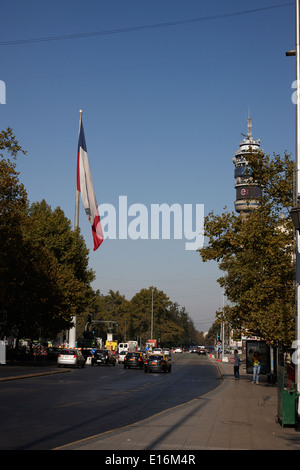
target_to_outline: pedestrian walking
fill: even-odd
[[[255,351],[252,358],[253,364],[253,378],[252,383],[254,383],[258,384],[259,382],[259,377],[261,364],[259,359],[259,355],[257,351]]]
[[[234,355],[234,378],[237,380],[239,380],[239,373],[240,359],[238,354],[238,350],[236,349],[235,348]]]

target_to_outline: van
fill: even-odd
[[[119,352],[124,351],[128,352],[129,347],[128,343],[119,343],[118,348],[118,352],[121,353]]]
[[[137,348],[138,344],[137,341],[130,341],[123,343],[119,343],[118,350],[119,354],[122,351],[130,352],[134,352]]]

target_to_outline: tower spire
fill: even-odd
[[[247,128],[247,135],[248,139],[252,140],[252,118],[250,116],[250,107],[248,111]]]

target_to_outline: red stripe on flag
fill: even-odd
[[[94,243],[94,252],[102,243],[104,238],[103,235],[102,228],[99,215],[97,214],[94,219],[94,222],[92,226],[92,232]]]

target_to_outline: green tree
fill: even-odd
[[[71,271],[75,278],[87,286],[95,279],[95,273],[88,266],[89,259],[88,257],[89,251],[81,234],[79,229],[72,230],[71,221],[66,217],[62,209],[59,206],[52,210],[51,206],[44,200],[40,202],[36,202],[31,205],[28,212],[30,229],[26,232],[29,238],[44,247],[53,254],[60,265],[67,267]]]
[[[19,181],[19,174],[16,170],[16,160],[18,153],[25,153],[20,146],[10,128],[0,133],[0,215],[1,219],[0,230],[1,247],[0,248],[0,334],[2,337],[10,332],[16,325],[16,318],[19,306],[15,299],[18,294],[19,284],[17,280],[20,272],[23,268],[24,257],[23,246],[22,228],[26,220],[26,214],[28,203],[27,193],[24,187]]]
[[[180,336],[177,340],[177,344],[183,346],[187,348],[191,345],[197,345],[199,341],[199,337],[198,333],[195,328],[194,324],[187,311],[185,307],[181,307],[180,311],[178,307],[177,320],[177,324],[181,326],[182,332]]]
[[[81,313],[92,300],[92,292],[91,283],[94,278],[94,273],[88,266],[88,250],[78,228],[73,230],[70,221],[59,207],[52,210],[45,200],[33,204],[29,207],[27,229],[24,234],[24,238],[43,252],[45,257],[48,261],[49,266],[48,270],[52,296],[45,293],[43,305],[43,333],[50,332],[51,326],[54,333],[71,326],[72,317]],[[47,304],[49,310],[48,314],[45,309]],[[44,285],[48,284],[44,280]]]
[[[0,336],[9,336],[13,330],[15,336],[24,336],[30,338],[55,336],[60,330],[71,327],[71,319],[87,304],[91,290],[90,284],[93,279],[93,272],[88,269],[88,251],[78,230],[73,232],[70,223],[58,207],[53,213],[45,201],[29,206],[26,190],[19,180],[19,174],[16,170],[16,159],[19,153],[24,153],[11,130],[0,132],[0,213],[1,217],[0,234],[1,239],[0,260]]]
[[[294,231],[289,215],[289,211],[293,204],[294,164],[286,153],[283,157],[275,154],[272,158],[259,152],[247,156],[252,173],[252,178],[262,186],[263,192],[259,207],[247,216],[226,212],[216,216],[212,211],[205,219],[205,236],[209,238],[207,245],[199,251],[204,262],[211,260],[217,261],[224,274],[218,281],[223,288],[230,304],[216,314],[236,328],[242,327],[253,331],[269,341],[277,341],[292,342],[294,335],[294,286],[295,270],[293,261],[294,245]]]
[[[81,313],[77,319],[77,334],[82,338],[87,325],[89,331],[95,330],[95,336],[100,338],[104,341],[106,340],[108,329],[108,322],[111,320],[113,329],[113,337],[119,342],[124,340],[125,338],[130,339],[128,336],[129,321],[128,308],[128,302],[122,294],[118,291],[115,292],[111,289],[107,295],[101,294],[99,290],[93,292],[91,303]],[[93,322],[88,322],[88,317],[90,317]],[[127,336],[126,333],[126,327],[127,329]]]

